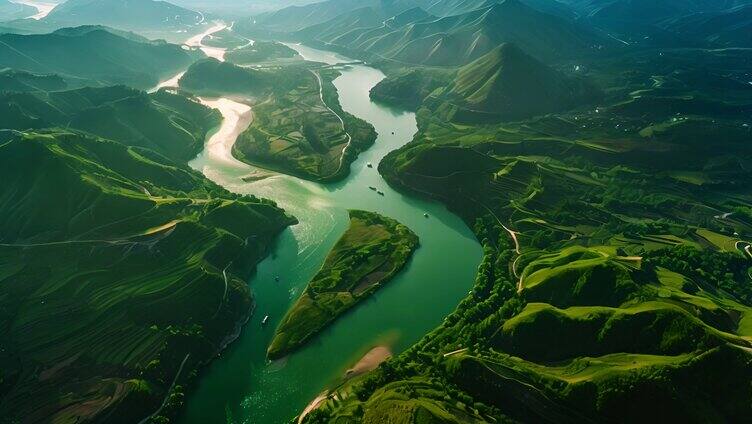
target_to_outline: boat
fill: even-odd
[[[275,276],[275,281],[278,282],[280,281],[280,277],[279,276]]]
[[[269,315],[266,315],[261,322],[262,327],[263,326],[267,324],[269,317]]]
[[[368,162],[370,163],[367,163],[367,167],[369,168],[373,168],[373,167],[372,163]]]
[[[424,213],[424,216],[425,218],[429,218],[429,214],[428,213]]]
[[[384,192],[380,191],[377,191],[378,194],[382,196],[384,196]]]
[[[369,189],[373,191],[377,191],[377,188],[372,186],[369,186]]]

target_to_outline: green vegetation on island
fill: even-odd
[[[293,65],[280,68],[260,69],[249,69],[210,59],[195,63],[181,79],[181,87],[191,92],[200,93],[232,95],[246,98],[253,109],[254,118],[250,128],[241,134],[233,148],[233,153],[239,160],[264,168],[316,181],[333,181],[342,179],[349,174],[351,164],[360,152],[371,146],[377,137],[373,126],[343,111],[339,103],[337,92],[332,82],[339,74],[336,70],[315,65]]]
[[[290,309],[277,329],[267,352],[270,359],[280,358],[298,349],[344,313],[375,292],[397,274],[407,263],[419,243],[418,237],[405,226],[392,219],[370,212],[351,210],[349,228],[332,249],[321,269],[308,285],[302,295]]]
[[[148,150],[71,131],[49,130],[34,132],[4,132],[0,144],[0,205],[4,215],[0,225],[0,263],[5,264],[0,279],[0,327],[3,337],[0,343],[0,413],[11,421],[67,422],[82,421],[138,422],[154,412],[158,417],[174,415],[182,402],[184,386],[193,378],[196,369],[216,355],[233,339],[251,311],[252,299],[245,279],[264,256],[273,238],[294,220],[269,201],[229,193],[196,172]]]
[[[297,52],[283,44],[272,41],[256,41],[251,45],[229,51],[225,54],[225,59],[229,62],[240,65],[261,65],[274,63],[277,64],[281,61],[288,60],[301,59]]]

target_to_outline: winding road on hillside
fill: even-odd
[[[322,103],[332,114],[338,118],[341,124],[342,130],[346,134],[347,141],[341,152],[338,168],[333,175],[337,175],[341,170],[343,166],[346,155],[352,143],[352,137],[346,129],[345,123],[342,117],[330,107],[329,107],[324,99],[323,88],[323,82],[319,73],[311,69],[311,73],[316,77],[318,83],[319,89],[319,93],[320,99]]]

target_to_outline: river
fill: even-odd
[[[59,2],[55,2],[32,0],[10,0],[14,3],[21,4],[33,7],[37,9],[37,13],[29,17],[30,18],[36,20],[40,20],[45,17],[57,6]]]
[[[241,177],[258,170],[234,159],[230,152],[237,136],[250,123],[249,107],[228,99],[201,99],[204,103],[221,111],[225,119],[221,127],[208,138],[205,150],[190,164],[209,178],[232,191],[271,198],[301,222],[283,233],[250,281],[256,302],[256,311],[237,341],[201,373],[195,388],[186,399],[187,407],[179,422],[184,424],[227,423],[275,424],[288,422],[325,388],[340,381],[347,370],[375,345],[385,345],[397,353],[407,348],[436,326],[451,312],[470,289],[482,252],[472,233],[461,220],[439,204],[410,198],[390,189],[374,167],[386,154],[409,141],[417,130],[415,115],[382,107],[370,101],[369,90],[385,76],[380,71],[363,65],[350,66],[334,81],[344,110],[373,124],[379,135],[376,143],[353,163],[351,176],[338,183],[318,184],[279,174],[253,182],[244,182]],[[265,351],[281,318],[322,264],[327,253],[348,226],[347,208],[375,211],[400,221],[419,235],[421,245],[403,272],[372,297],[355,308],[300,351],[272,364],[265,359]],[[352,61],[335,54],[298,45],[291,45],[307,60],[333,64]],[[369,186],[376,186],[385,193],[384,198],[369,190]],[[265,315],[270,316],[268,326],[260,326]]]

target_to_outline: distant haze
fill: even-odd
[[[302,5],[316,2],[319,0],[229,0],[219,2],[215,0],[173,0],[171,3],[196,10],[210,12],[219,14],[228,13],[250,15],[295,5]]]

